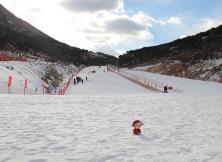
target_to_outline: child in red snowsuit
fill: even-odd
[[[139,120],[135,120],[132,124],[133,128],[134,126],[133,133],[135,135],[140,135],[141,134],[141,130],[140,127],[144,124]]]

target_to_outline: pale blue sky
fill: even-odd
[[[222,24],[222,0],[125,0],[125,8],[129,13],[133,13],[139,11],[141,11],[157,19],[166,19],[172,16],[179,17],[181,21],[181,25],[164,25],[164,26],[157,24],[152,24],[154,25],[148,29],[153,34],[154,38],[149,40],[142,44],[149,46],[156,45],[169,42],[174,40],[180,38],[184,37],[188,35],[192,35],[197,33]],[[125,48],[123,45],[121,48]],[[129,48],[131,47],[126,47]]]

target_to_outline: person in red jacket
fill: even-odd
[[[134,127],[133,132],[134,135],[140,135],[141,134],[141,130],[140,127],[144,124],[139,120],[135,120],[134,122],[133,120],[132,127]]]

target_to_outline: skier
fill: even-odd
[[[139,120],[135,120],[134,122],[133,120],[132,127],[134,127],[133,132],[134,135],[140,135],[141,134],[141,130],[140,127],[144,124]]]
[[[86,77],[86,82],[88,79],[86,75]]]
[[[81,79],[83,85],[84,80],[83,82],[83,79]]]

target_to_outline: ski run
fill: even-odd
[[[0,98],[0,162],[222,162],[222,84],[153,74],[136,70],[120,69],[122,71],[168,85],[183,89],[183,93],[166,93],[154,92],[120,76],[118,73],[108,72],[106,67],[89,67],[83,69],[78,75],[83,79],[83,83],[74,85],[72,81],[64,96],[52,95],[29,95],[25,96],[17,93],[12,95],[2,94]],[[132,134],[132,121],[137,119],[141,120],[144,124],[142,127],[142,135],[136,136]],[[31,88],[35,88],[35,82],[39,83],[38,72],[32,74],[27,68],[24,75],[28,75],[33,78]],[[6,76],[5,72],[2,65],[2,70],[1,77]],[[41,67],[32,65],[40,72]],[[14,63],[18,69],[21,65]],[[22,84],[17,91],[18,93],[22,88]],[[7,93],[7,88],[2,91]],[[22,74],[23,68],[19,68]],[[14,72],[16,75],[21,76]]]

